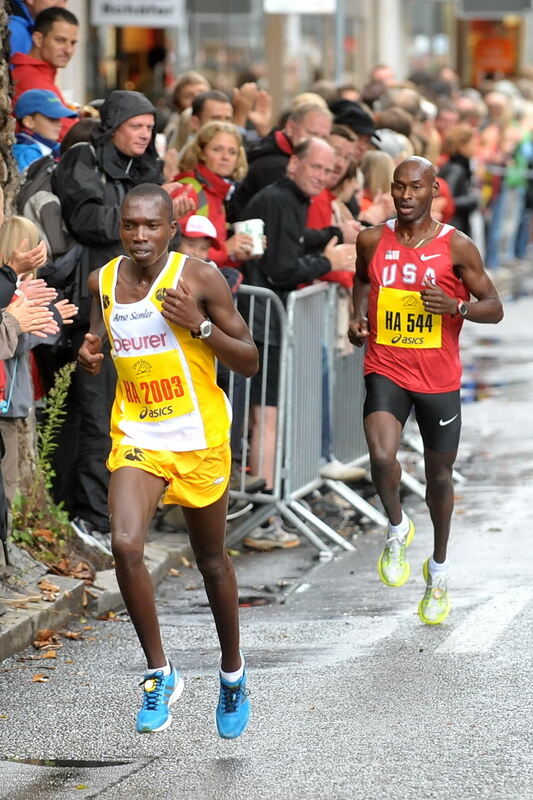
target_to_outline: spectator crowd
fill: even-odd
[[[194,70],[178,76],[164,103],[135,91],[119,89],[86,105],[70,106],[57,85],[57,73],[68,64],[76,49],[79,25],[65,2],[11,0],[12,113],[17,125],[13,154],[20,177],[15,214],[6,217],[0,228],[2,323],[0,327],[0,430],[4,443],[2,471],[8,503],[31,481],[35,436],[35,407],[52,384],[56,369],[74,359],[89,327],[90,305],[87,283],[89,273],[123,252],[119,234],[119,207],[128,190],[143,183],[157,183],[171,195],[180,230],[173,248],[213,263],[224,275],[234,294],[242,282],[274,291],[284,303],[289,292],[317,280],[335,282],[347,303],[355,269],[355,244],[360,230],[394,217],[390,186],[394,167],[410,155],[424,156],[438,167],[440,190],[431,210],[435,219],[451,224],[473,238],[504,295],[526,262],[533,208],[533,79],[488,80],[482,88],[463,87],[452,68],[414,73],[403,81],[387,65],[377,65],[369,75],[342,86],[321,79],[290,101],[279,118],[274,117],[268,88],[247,81],[226,94]],[[68,412],[55,453],[54,499],[65,504],[77,532],[109,550],[108,489],[109,416],[115,390],[115,374],[109,350],[97,378],[76,369],[68,397]],[[251,475],[240,476],[239,436],[235,436],[233,484],[250,490],[272,489],[274,477],[279,332],[272,321],[265,344],[265,308],[256,303],[253,332],[261,360],[268,356],[268,383],[265,400],[259,379],[252,379],[249,439]],[[299,538],[273,518],[247,537],[244,544],[255,549],[296,546]],[[323,438],[323,476],[352,481],[361,473],[337,462],[326,434]],[[238,222],[262,220],[261,243]],[[219,382],[225,388],[229,378],[220,369]]]

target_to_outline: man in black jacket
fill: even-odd
[[[117,90],[112,92],[101,108],[101,122],[91,135],[91,142],[76,144],[65,153],[54,173],[54,190],[60,199],[63,218],[70,233],[83,247],[81,261],[76,269],[75,292],[80,311],[73,337],[74,355],[89,329],[90,300],[87,287],[87,278],[90,272],[123,252],[119,234],[120,205],[127,192],[136,185],[148,182],[162,185],[164,181],[161,162],[155,150],[155,109],[150,101],[138,92]],[[56,499],[62,499],[73,518],[75,530],[85,541],[101,550],[109,551],[109,527],[107,496],[109,474],[105,464],[110,449],[109,418],[115,390],[115,372],[108,352],[101,372],[96,380],[78,368],[74,376],[67,424],[62,433],[62,445],[56,452],[57,482],[54,488]]]
[[[285,174],[289,159],[298,143],[304,139],[311,137],[327,139],[330,133],[333,116],[326,108],[314,103],[304,103],[291,111],[282,130],[275,129],[265,136],[258,145],[247,154],[249,166],[247,174],[240,185],[236,189],[231,200],[228,219],[232,221],[242,218],[242,212],[247,203],[261,190]]]
[[[261,259],[244,262],[244,284],[268,288],[275,292],[284,303],[288,293],[303,283],[308,283],[332,270],[355,270],[355,247],[350,244],[339,244],[338,229],[330,227],[306,232],[313,235],[304,237],[308,207],[311,197],[321,192],[331,177],[334,161],[334,152],[330,145],[321,139],[314,137],[299,142],[288,162],[286,175],[260,191],[247,205],[242,213],[242,219],[259,218],[264,221],[267,247]],[[270,488],[273,484],[274,473],[280,333],[277,321],[272,314],[268,334],[268,374],[263,439],[263,461],[259,465],[259,449],[262,424],[260,413],[262,366],[252,380],[251,393],[251,421],[252,431],[250,455],[250,465],[253,473],[262,475]],[[245,539],[245,544],[266,549],[265,543],[270,536],[274,547],[294,547],[299,538],[277,529],[272,532],[259,531],[260,542],[253,540],[253,534]],[[264,358],[265,326],[265,302],[256,297],[254,309],[253,336],[259,351],[261,366]],[[247,319],[247,304],[243,302],[243,312]]]

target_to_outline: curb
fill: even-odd
[[[112,611],[122,610],[124,606],[113,569],[106,569],[96,573],[94,584],[90,587],[80,580],[63,576],[46,574],[49,580],[60,587],[60,593],[56,600],[49,602],[42,600],[35,603],[27,603],[27,608],[12,608],[9,603],[5,605],[6,611],[0,618],[0,662],[22,651],[32,643],[38,630],[45,628],[49,628],[55,631],[63,627],[72,615],[85,615],[103,616]],[[191,550],[186,532],[174,534],[160,534],[145,546],[145,561],[155,588],[161,582],[170,568],[183,566],[182,557],[191,558]],[[23,588],[27,595],[36,595],[41,594],[36,581],[31,581]],[[90,603],[84,606],[88,595]]]
[[[65,625],[71,615],[85,613],[82,603],[86,586],[83,581],[58,575],[48,575],[48,580],[60,587],[61,591],[56,600],[49,602],[42,600],[35,603],[28,603],[26,608],[12,608],[8,606],[5,614],[0,617],[0,661],[5,659],[21,651],[31,644],[39,629],[49,628],[55,630]],[[36,583],[29,583],[26,588],[28,595],[38,595],[42,593]]]

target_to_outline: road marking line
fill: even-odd
[[[524,587],[497,595],[487,602],[473,611],[436,649],[439,653],[472,653],[487,652],[504,630],[529,601],[533,595],[533,588]]]

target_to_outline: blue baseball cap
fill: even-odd
[[[63,104],[55,93],[49,90],[37,89],[32,89],[22,93],[16,102],[14,108],[14,115],[16,119],[20,120],[27,116],[35,113],[39,113],[51,119],[58,119],[66,117],[78,117],[77,113]]]

